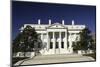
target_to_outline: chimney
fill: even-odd
[[[74,25],[74,20],[72,20],[72,25]]]
[[[38,19],[38,23],[40,26],[40,19]]]
[[[62,20],[62,24],[64,25],[64,20]]]
[[[49,19],[49,25],[51,25],[51,19]]]

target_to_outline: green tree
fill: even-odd
[[[91,32],[88,28],[83,29],[80,33],[80,42],[79,40],[80,44],[78,44],[80,48],[80,49],[85,50],[89,49],[91,44],[92,39]]]
[[[39,36],[35,30],[35,29],[30,26],[26,26],[22,32],[18,34],[18,35],[15,39],[14,41],[13,39],[13,52],[26,52],[31,51],[38,52],[41,48],[42,50],[42,42],[40,38],[39,37]],[[37,47],[40,46],[39,48]]]
[[[12,49],[13,53],[15,53],[21,51],[20,42],[20,38],[21,40],[22,34],[20,32],[17,37],[13,40],[13,46],[12,44],[13,51]]]
[[[81,49],[80,42],[78,41],[76,42],[74,42],[73,46],[72,46],[74,51],[76,52],[78,52],[76,51]]]
[[[83,29],[79,34],[80,34],[80,41],[78,41],[73,44],[73,48],[75,51],[80,50],[82,50],[93,49],[94,45],[93,47],[93,41],[92,37],[91,32],[88,28]]]
[[[94,36],[96,36],[94,35],[96,34],[92,35],[92,39],[90,40],[90,44],[89,49],[93,50],[95,53],[96,49],[96,40]]]

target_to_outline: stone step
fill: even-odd
[[[37,56],[32,59],[44,59],[49,58],[50,59],[59,58],[59,59],[71,57],[79,57],[83,55],[73,54],[67,54],[69,55],[65,54],[58,54],[54,55],[47,55]]]
[[[22,64],[21,62],[21,65],[25,65],[36,64],[42,64],[51,63],[55,63],[68,62],[73,62],[86,61],[93,61],[95,60],[91,57],[83,56],[78,57],[80,56],[76,57],[76,56],[71,57],[61,56],[63,57],[58,57],[58,55],[56,56],[51,56],[53,57],[49,56],[51,57],[47,56],[49,57],[45,56],[36,56],[35,58],[31,59],[28,60],[23,62]],[[19,63],[14,64],[17,65],[19,65]]]

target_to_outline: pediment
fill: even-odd
[[[55,28],[65,28],[65,26],[59,23],[55,23],[47,27],[48,28],[52,29]]]

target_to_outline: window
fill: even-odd
[[[62,40],[65,36],[65,32],[62,32],[61,35]]]
[[[53,37],[53,33],[51,32],[49,32],[49,36],[51,40]]]
[[[58,39],[59,37],[59,32],[55,32],[55,38]]]
[[[61,48],[64,48],[64,42],[61,42]]]
[[[50,49],[54,48],[53,47],[53,43],[51,41],[50,43]]]
[[[69,47],[69,40],[67,43],[67,47]]]
[[[58,42],[56,42],[56,48],[60,47],[58,46]]]

